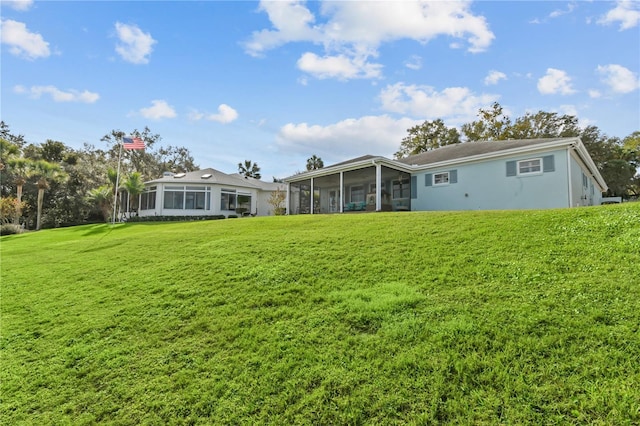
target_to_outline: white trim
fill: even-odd
[[[344,212],[344,201],[345,197],[344,190],[345,190],[344,185],[344,172],[340,172],[339,175],[340,190],[339,203],[339,212],[342,213]]]
[[[295,175],[284,179],[285,182],[297,182],[307,180],[313,177],[320,177],[341,172],[345,172],[380,165],[386,166],[395,170],[411,173],[415,171],[415,167],[382,157],[376,157],[345,164],[338,166],[331,166]]]
[[[382,186],[381,182],[382,178],[381,164],[377,163],[376,166],[376,211],[381,211],[382,209],[382,201],[381,196]]]
[[[573,198],[573,191],[572,184],[571,167],[572,149],[569,147],[567,150],[567,168],[568,190],[568,207],[570,208],[574,206],[572,206]]]
[[[536,157],[534,158],[530,158],[516,161],[516,166],[517,176],[525,177],[530,176],[543,175],[543,162],[542,157]],[[535,171],[523,172],[521,170],[521,163],[529,162],[533,162],[537,160],[538,164],[539,170]]]

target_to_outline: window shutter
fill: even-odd
[[[517,162],[515,161],[508,161],[506,164],[506,176],[516,176],[517,174]]]
[[[555,170],[554,156],[553,155],[549,155],[544,157],[543,158],[543,172],[554,172]]]
[[[450,171],[449,172],[449,183],[457,183],[457,170],[452,170]]]
[[[425,186],[432,186],[433,179],[432,178],[432,174],[425,174]]]
[[[411,179],[411,197],[412,199],[416,199],[417,197],[417,178],[416,176],[412,176]]]

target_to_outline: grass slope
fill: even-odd
[[[550,211],[352,214],[256,218],[188,223],[97,225],[2,237],[0,416],[3,424],[313,424],[498,423],[639,424],[640,416],[640,204]]]

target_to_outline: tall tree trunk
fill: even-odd
[[[22,206],[21,202],[23,189],[23,185],[19,183],[17,185],[17,199],[18,203],[16,209],[15,217],[14,220],[14,224],[18,225],[19,223],[19,218],[21,217],[22,211]]]
[[[42,210],[44,194],[44,188],[39,188],[38,190],[37,205],[37,219],[36,230],[40,230],[41,226]]]

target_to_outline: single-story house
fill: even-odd
[[[397,160],[377,156],[367,155],[320,169],[298,174],[283,180],[288,183],[287,204],[289,214],[328,213],[366,211],[486,210],[493,209],[539,209],[599,205],[607,186],[579,137],[561,138],[468,142],[443,147]]]
[[[271,183],[237,174],[227,174],[211,168],[185,173],[165,173],[161,178],[145,182],[145,191],[140,195],[138,212],[138,216],[173,216],[246,215],[258,215],[262,216],[274,214],[273,208],[268,201],[276,190],[286,191],[286,184]]]

